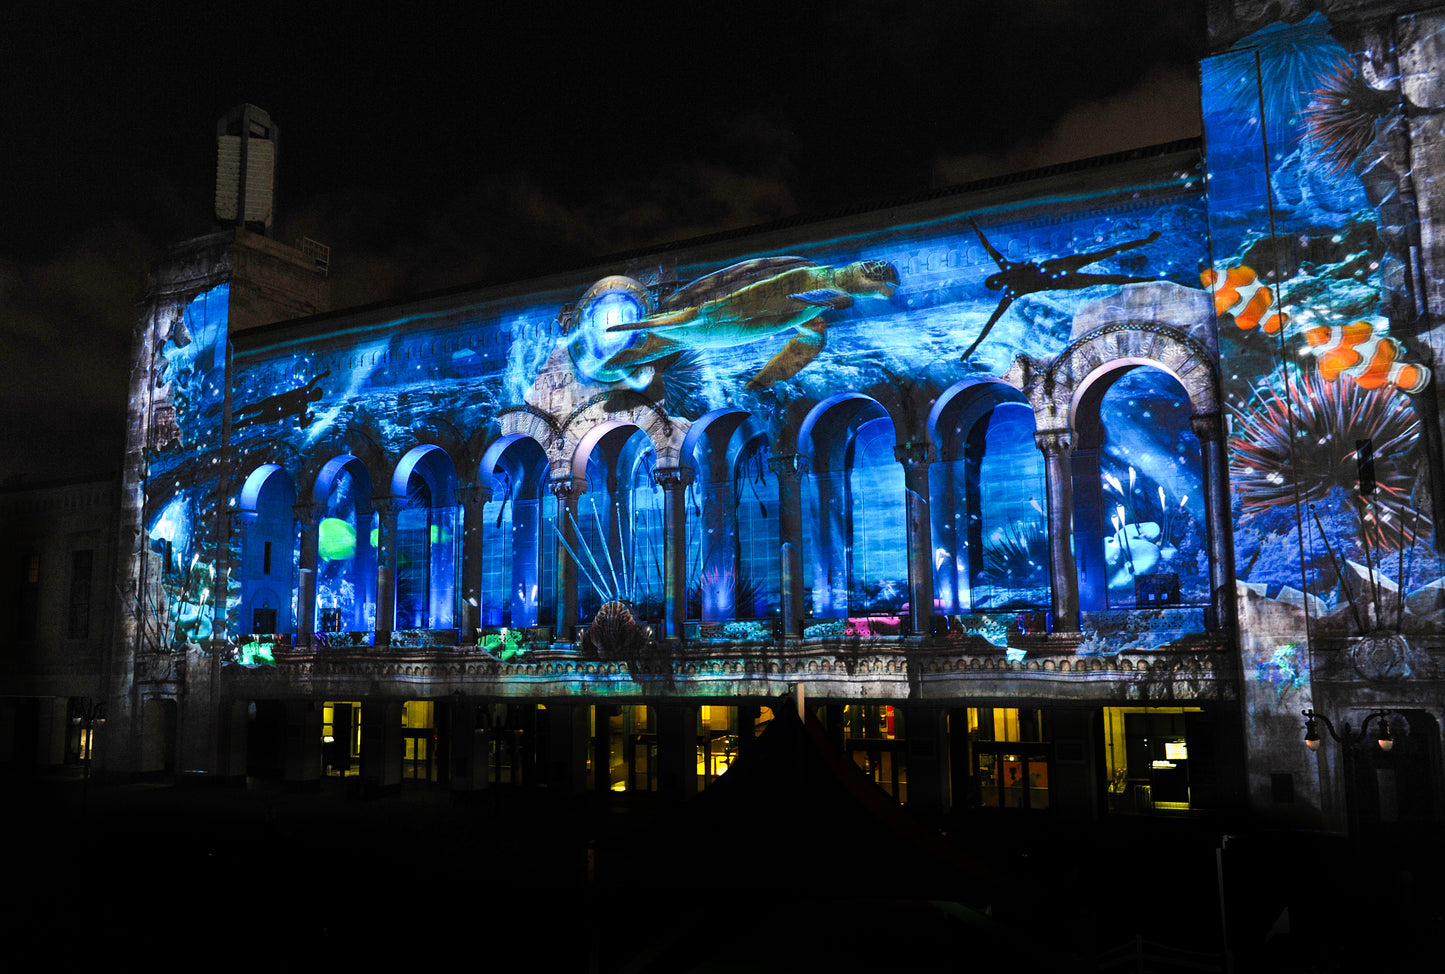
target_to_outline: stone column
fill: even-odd
[[[1211,599],[1207,626],[1212,629],[1232,629],[1235,623],[1236,599],[1233,582],[1234,574],[1227,459],[1220,413],[1191,416],[1190,425],[1200,444],[1202,477],[1206,507],[1206,520]]]
[[[579,481],[575,478],[564,478],[550,481],[549,488],[557,500],[559,539],[557,543],[556,568],[556,598],[555,639],[568,642],[575,640],[578,607],[577,567],[568,548],[577,551],[578,543],[576,515],[579,495],[585,488],[585,481]]]
[[[285,702],[284,781],[291,788],[319,788],[321,771],[323,714],[321,708],[316,702],[308,700],[291,700]]]
[[[226,575],[226,579],[239,574],[242,598],[237,607],[234,627],[228,623],[226,630],[237,636],[254,633],[254,619],[248,610],[249,606],[244,598],[246,583],[251,567],[247,559],[255,557],[250,549],[253,543],[252,533],[259,519],[259,514],[254,511],[240,511],[235,514],[236,527],[235,534],[239,538],[241,554],[239,568],[232,566]],[[220,594],[228,592],[229,580],[224,586],[219,575],[215,591]],[[218,598],[222,618],[226,615],[227,598]],[[278,609],[278,624],[281,615]]]
[[[308,650],[312,647],[316,612],[316,582],[319,536],[319,520],[317,507],[313,504],[298,504],[293,506],[293,515],[300,524],[300,544],[297,586],[297,617],[293,622],[295,629],[295,644],[298,649]]]
[[[655,707],[657,726],[659,792],[670,798],[683,799],[695,796],[698,792],[697,759],[698,737],[697,731],[698,709],[694,704],[663,704]]]
[[[362,702],[361,726],[362,730],[361,761],[361,776],[363,795],[370,797],[393,793],[401,787],[403,742],[402,733],[402,704],[397,701]]]
[[[947,710],[940,707],[907,706],[902,709],[906,722],[906,744],[908,783],[908,803],[910,807],[941,814],[953,807],[950,776],[951,758],[949,744]]]
[[[915,635],[928,635],[931,631],[934,602],[931,513],[929,495],[930,445],[926,442],[911,441],[894,447],[895,459],[903,465],[905,476],[906,536],[908,555],[910,610],[910,631]]]
[[[584,704],[561,704],[553,702],[548,704],[546,714],[549,721],[549,766],[543,770],[550,794],[570,797],[584,795],[586,791],[586,765],[589,707]]]
[[[398,513],[401,499],[393,497],[380,497],[373,500],[373,510],[378,516],[379,527],[376,556],[377,560],[377,578],[374,646],[379,649],[389,646],[394,623],[395,605],[396,537]]]
[[[665,534],[664,557],[665,621],[666,636],[680,641],[684,638],[687,609],[687,556],[685,487],[692,477],[690,469],[680,467],[660,467],[653,470],[656,481],[664,490],[664,514]]]
[[[462,548],[460,590],[460,614],[458,621],[461,644],[468,645],[475,641],[481,621],[482,591],[482,570],[484,547],[484,505],[492,500],[492,487],[476,484],[457,488],[454,493],[461,510],[462,530]]]
[[[1052,594],[1053,632],[1079,632],[1078,587],[1074,554],[1071,548],[1073,524],[1072,473],[1069,461],[1073,432],[1069,427],[1035,432],[1035,441],[1045,458],[1048,510],[1048,521]]]
[[[802,560],[803,545],[802,540],[801,479],[808,469],[808,458],[800,454],[787,454],[769,457],[768,468],[778,479],[780,572],[784,636],[796,638],[802,634],[804,598]]]

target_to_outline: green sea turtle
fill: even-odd
[[[816,357],[824,345],[826,324],[821,312],[851,307],[855,296],[873,294],[891,298],[899,283],[896,269],[886,261],[864,260],[841,267],[819,266],[799,257],[778,256],[740,262],[698,279],[665,300],[658,311],[637,321],[611,326],[608,332],[647,331],[644,342],[616,353],[605,364],[608,369],[632,370],[648,364],[663,372],[687,349],[733,347],[792,330],[797,333],[745,386],[750,390],[762,389],[795,375]]]

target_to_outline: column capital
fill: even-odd
[[[780,477],[787,476],[793,478],[798,478],[810,471],[810,459],[801,453],[788,454],[772,455],[768,457],[767,464],[770,471]]]
[[[1036,446],[1047,455],[1067,455],[1072,451],[1074,431],[1069,427],[1036,431],[1034,435]]]
[[[390,496],[373,497],[372,504],[373,512],[384,518],[396,516],[405,502],[405,498]]]
[[[655,481],[665,489],[677,489],[691,483],[693,478],[691,469],[682,466],[674,467],[656,467],[653,471]]]
[[[548,490],[560,501],[564,502],[585,492],[586,486],[585,480],[570,477],[553,479],[548,482]]]
[[[912,440],[894,446],[894,455],[896,460],[906,466],[927,466],[933,461],[933,450],[927,440]]]
[[[454,488],[453,493],[457,502],[467,506],[475,503],[486,504],[493,499],[494,490],[493,486],[475,483],[458,486]]]
[[[1223,428],[1223,420],[1220,412],[1201,414],[1190,415],[1189,422],[1191,430],[1201,442],[1222,440]]]
[[[322,511],[321,506],[314,503],[297,503],[292,506],[293,517],[304,525],[313,525],[319,521]]]

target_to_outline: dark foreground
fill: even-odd
[[[1341,839],[1298,833],[1234,834],[1219,857],[1221,825],[1133,818],[1089,828],[959,818],[929,825],[960,855],[935,871],[919,864],[918,849],[876,837],[857,842],[776,802],[700,815],[705,802],[669,803],[646,795],[561,799],[502,788],[460,800],[433,784],[408,781],[395,795],[356,798],[355,780],[327,779],[312,793],[252,779],[244,788],[179,787],[168,777],[139,783],[95,778],[85,790],[77,770],[0,777],[10,818],[0,924],[12,959],[37,947],[57,962],[85,966],[149,963],[161,969],[286,970],[339,961],[364,969],[414,963],[525,964],[532,970],[625,971],[967,970],[1002,962],[1010,970],[1122,970],[1358,971],[1420,961],[1436,970],[1444,945],[1438,839],[1353,851]],[[1224,951],[1220,874],[1231,950]]]

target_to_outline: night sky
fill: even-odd
[[[279,129],[277,238],[289,244],[306,235],[332,247],[332,302],[338,308],[462,285],[528,277],[625,250],[778,219],[905,197],[935,187],[1199,134],[1196,60],[1205,52],[1201,3],[1146,0],[959,2],[479,4],[472,14],[419,14],[411,4],[146,5],[95,19],[71,4],[28,4],[4,14],[0,38],[0,101],[7,133],[0,163],[0,426],[0,487],[114,472],[120,468],[130,335],[148,267],[166,245],[211,230],[216,120],[234,105],[250,101],[268,112]]]

